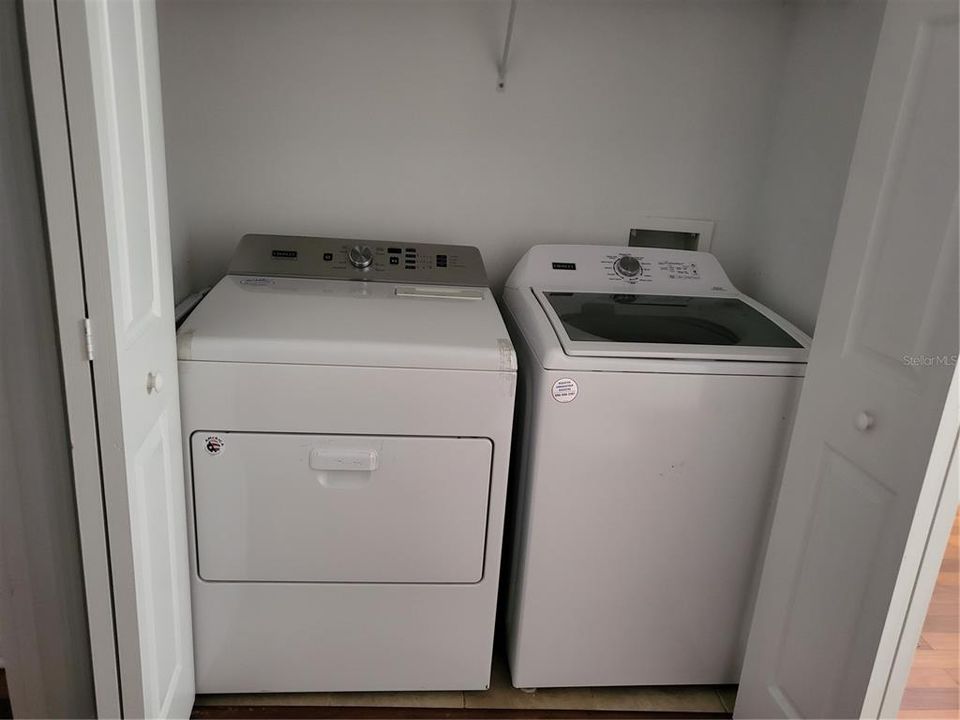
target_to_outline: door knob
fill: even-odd
[[[875,419],[873,415],[865,411],[861,411],[855,418],[855,425],[860,432],[865,432],[872,428],[875,422]]]
[[[162,390],[163,384],[163,380],[162,375],[158,372],[148,372],[147,376],[146,387],[148,394],[153,393],[158,393]]]

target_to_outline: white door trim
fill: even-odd
[[[893,718],[897,716],[915,652],[957,509],[958,491],[957,443],[960,435],[960,374],[955,368],[935,441],[931,452],[914,518],[908,537],[897,580],[880,641],[861,713],[862,718]]]
[[[121,709],[113,604],[93,380],[84,329],[87,317],[83,262],[81,257],[71,151],[64,95],[57,13],[54,0],[32,0],[23,4],[30,83],[33,96],[44,210],[46,214],[73,468],[97,709],[99,717],[121,717]]]

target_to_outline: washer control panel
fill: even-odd
[[[276,277],[294,277],[484,287],[488,285],[482,258],[477,247],[416,243],[399,243],[331,238],[247,234],[243,237],[232,258],[228,271],[232,275],[250,275]]]
[[[635,284],[651,283],[655,280],[684,281],[697,281],[701,279],[697,260],[662,259],[654,258],[643,252],[624,252],[622,253],[610,253],[599,259],[605,275],[608,279]]]
[[[728,294],[736,292],[716,258],[711,254],[706,252],[659,248],[590,245],[557,245],[536,245],[525,254],[507,281],[507,287],[531,286],[544,290],[567,291],[587,290],[616,292],[618,288],[623,291],[644,294]]]

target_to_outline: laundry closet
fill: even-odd
[[[724,604],[741,625],[713,644],[711,627],[694,628],[678,645],[723,647],[716,676],[646,684],[702,684],[728,715],[741,678],[741,713],[817,716],[890,702],[874,668],[895,663],[896,571],[906,548],[923,546],[915,517],[934,518],[930,491],[894,489],[881,462],[862,462],[857,449],[874,437],[923,435],[925,454],[900,453],[906,477],[945,455],[941,415],[951,371],[938,371],[935,384],[901,368],[955,342],[945,310],[955,300],[955,251],[942,235],[956,233],[955,166],[936,162],[933,142],[949,153],[955,113],[934,98],[955,79],[956,11],[928,0],[932,19],[896,0],[752,0],[156,0],[156,10],[34,6],[25,19],[34,97],[60,106],[68,131],[37,121],[45,184],[57,174],[49,158],[73,159],[72,184],[89,314],[80,316],[93,369],[74,369],[76,382],[95,380],[96,408],[66,399],[74,428],[85,411],[103,452],[76,481],[85,573],[114,577],[111,585],[86,584],[99,710],[168,714],[206,693],[420,690],[487,692],[487,652],[496,622],[494,674],[506,672],[503,623],[521,514],[514,488],[524,437],[511,430],[513,393],[522,402],[525,357],[506,303],[553,303],[558,329],[566,287],[510,286],[511,270],[582,270],[597,254],[588,249],[530,252],[534,246],[604,246],[620,279],[673,259],[652,251],[642,259],[645,233],[698,231],[693,249],[710,253],[700,293],[745,294],[773,325],[779,350],[760,357],[769,374],[712,357],[725,404],[750,388],[726,377],[776,376],[775,412],[756,413],[745,431],[732,412],[715,415],[722,432],[694,428],[730,456],[764,453],[737,434],[787,443],[798,397],[800,412],[791,448],[763,460],[777,466],[745,534],[749,561],[701,552],[714,584],[734,575],[746,592]],[[428,474],[381,494],[377,507],[360,507],[339,489],[368,482],[397,459],[414,464],[426,456],[438,477],[459,477],[463,491],[443,490],[455,513],[429,512]],[[248,474],[295,473],[306,468],[335,501],[321,517],[310,510],[314,485],[275,504],[271,485],[250,483]],[[395,298],[438,298],[462,308],[392,316]],[[84,307],[67,300],[62,277],[56,278],[61,344]],[[347,552],[361,548],[362,565],[315,555],[309,547],[341,543]],[[188,482],[184,509],[170,484],[182,443]],[[931,240],[920,250],[881,250],[913,229]],[[651,454],[685,428],[665,425],[661,436],[636,443]],[[370,267],[394,284],[336,283]],[[416,428],[388,406],[391,392],[418,411]],[[550,376],[556,403],[572,402],[578,387]],[[324,269],[314,280],[280,269],[289,260]],[[362,368],[319,379],[304,369],[311,364]],[[176,351],[166,340],[176,303],[183,312]],[[122,268],[106,290],[95,287],[96,267]],[[362,328],[339,312],[363,295]],[[557,653],[549,626],[537,638],[540,658]],[[866,403],[894,385],[899,406]],[[185,395],[178,404],[161,391],[171,375]],[[898,186],[943,188],[921,201]],[[152,244],[134,248],[123,238],[142,229]],[[133,123],[122,100],[137,95],[141,115]],[[826,479],[779,487],[785,474]],[[664,710],[700,712],[681,696]],[[662,390],[654,364],[642,392]],[[322,687],[311,684],[326,640]],[[682,509],[674,523],[649,511],[644,522],[683,525]],[[657,564],[677,548],[644,548]],[[63,202],[57,216],[73,223],[74,202]],[[117,326],[101,340],[97,313]],[[165,171],[166,213],[154,182]],[[414,660],[405,668],[393,654],[410,647]],[[916,395],[916,412],[889,417]],[[828,590],[837,599],[833,616],[821,607]],[[83,245],[98,233],[109,240],[96,250]],[[863,365],[837,381],[851,356]],[[450,470],[475,460],[480,473]],[[581,367],[598,377],[615,366]],[[836,238],[853,248],[832,256]],[[231,335],[213,326],[228,317]],[[216,480],[200,489],[198,472]]]
[[[880,3],[680,2],[519,2],[467,2],[390,3],[302,2],[276,7],[262,2],[206,3],[172,0],[157,5],[174,283],[178,299],[218,283],[240,237],[252,233],[356,239],[381,253],[375,241],[409,251],[416,242],[477,246],[496,292],[519,257],[535,244],[626,245],[630,232],[655,217],[712,222],[709,247],[738,286],[812,330],[882,17]],[[437,434],[442,427],[389,421],[389,409],[368,409],[382,420],[317,422],[325,398],[345,409],[352,401],[329,390],[313,400],[306,375],[286,379],[315,409],[312,417],[291,397],[275,415],[270,400],[281,388],[256,396],[255,386],[285,369],[234,381],[230,374],[247,355],[236,340],[221,353],[201,350],[205,336],[236,332],[280,346],[284,322],[321,323],[333,344],[349,347],[354,335],[339,337],[337,314],[401,352],[398,338],[421,333],[398,316],[384,325],[328,295],[295,311],[293,301],[274,307],[271,330],[260,331],[250,286],[227,298],[219,286],[180,332],[181,411],[188,465],[190,552],[197,550],[192,594],[197,690],[207,692],[484,688],[486,650],[466,655],[473,642],[486,649],[489,618],[461,612],[453,594],[464,574],[452,574],[427,548],[456,547],[470,522],[437,523],[465,512],[424,480],[409,486],[420,500],[417,519],[403,531],[402,490],[385,496],[395,509],[374,534],[343,492],[318,493],[280,463],[298,458],[297,444],[312,443],[329,456],[332,432]],[[688,568],[679,552],[661,599],[641,587],[626,600],[613,590],[597,606],[553,607],[544,599],[563,594],[567,579],[545,587],[522,624],[543,626],[542,657],[568,657],[563,673],[521,671],[527,658],[510,657],[514,685],[734,684],[744,604],[759,555],[758,543],[804,368],[787,364],[781,384],[743,378],[712,387],[706,378],[685,375],[665,394],[684,404],[692,393],[712,398],[664,437],[605,447],[601,455],[639,453],[656,468],[684,463],[712,468],[700,497],[719,484],[739,508],[728,516],[715,501],[712,519],[688,498],[611,489],[610,507],[580,500],[599,540],[543,536],[552,550],[542,559],[525,561],[508,546],[502,551],[503,565],[561,563],[587,546],[614,572],[573,583],[616,587],[620,562],[641,562],[635,552],[620,557],[600,536],[630,537],[614,527],[615,506],[641,504],[628,514],[641,523],[668,513],[676,524],[741,526],[741,534],[707,532],[690,540],[700,558]],[[729,598],[719,591],[672,622],[661,616],[599,623],[625,601],[656,605],[699,595],[718,567],[725,567]],[[502,487],[494,474],[487,531],[463,536],[486,544],[487,569],[470,580],[485,585],[497,574]],[[632,624],[652,649],[648,660],[605,649]],[[604,401],[612,414],[625,393],[648,398],[670,380],[655,374],[640,388],[623,382]],[[408,583],[421,584],[408,601],[458,623],[457,644],[449,627],[402,613]],[[742,431],[757,441],[699,457],[702,439],[685,448],[681,436],[717,435],[728,448]],[[255,437],[238,431],[294,432],[285,451],[256,444],[259,459],[243,448]],[[635,537],[654,556],[671,557],[684,533]],[[517,471],[504,521],[509,544],[523,533],[513,515],[526,482]],[[670,657],[674,641],[710,615],[724,628],[701,628],[690,653]],[[743,410],[736,430],[721,427],[743,392],[753,399],[769,393],[762,410]],[[594,632],[569,648],[554,636],[591,616]],[[271,252],[303,258],[309,246],[294,238],[271,241]],[[373,396],[390,387],[367,375],[339,382]],[[379,668],[384,654],[409,657],[419,674]],[[602,418],[588,414],[568,430],[584,444]],[[384,646],[371,655],[348,629],[359,623]],[[235,629],[284,607],[288,616],[264,621],[242,641]],[[362,453],[381,453],[379,476],[390,472],[382,440],[367,439]],[[444,392],[465,416],[477,400],[450,387]],[[504,569],[502,595],[533,580]],[[422,389],[423,418],[446,413]],[[371,571],[368,555],[393,558],[394,569]],[[613,472],[585,449],[585,464],[602,475]],[[650,437],[649,419],[633,414],[634,432]],[[284,273],[284,257],[250,272]],[[565,514],[553,523],[570,529],[587,522]],[[450,582],[439,605],[427,584]],[[367,509],[378,506],[376,482],[365,489]],[[313,564],[329,557],[345,567],[335,573]],[[417,636],[434,648],[427,656],[414,655]],[[397,584],[388,596],[370,585],[385,579]],[[355,607],[388,599],[369,617]],[[285,362],[307,362],[314,351],[292,353]],[[577,408],[601,395],[581,379],[587,391]],[[476,662],[477,671],[458,675],[451,668]],[[397,370],[396,390],[415,381]],[[328,610],[300,617],[300,604]],[[677,445],[657,460],[652,447]],[[624,418],[598,432],[610,438]],[[755,454],[755,471],[736,457]],[[656,425],[674,416],[650,411]],[[344,579],[359,583],[341,598]],[[260,669],[242,658],[255,655],[265,663]],[[333,614],[342,618],[328,628],[321,618]],[[459,474],[474,472],[463,454]],[[413,558],[423,570],[404,574]],[[515,466],[526,447],[512,447]],[[559,453],[548,437],[543,452]],[[249,581],[263,582],[250,598]],[[269,362],[258,350],[249,359]]]

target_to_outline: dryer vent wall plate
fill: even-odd
[[[628,245],[632,247],[649,247],[709,252],[711,244],[714,226],[714,221],[671,218],[644,217],[629,232]]]

